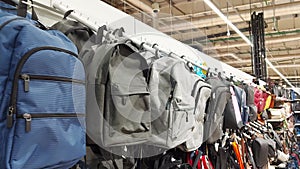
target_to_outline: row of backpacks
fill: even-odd
[[[84,63],[87,70],[88,82],[87,92],[89,97],[87,99],[87,134],[96,145],[101,145],[105,147],[118,147],[142,144],[159,147],[166,150],[180,146],[187,151],[194,150],[201,146],[203,139],[203,126],[206,104],[210,96],[210,85],[206,83],[203,79],[191,71],[192,68],[182,60],[168,56],[158,56],[135,45],[129,40],[120,38],[114,41],[103,40],[102,26],[99,30],[95,39],[96,45],[92,43],[91,47],[85,46],[80,55]]]
[[[136,157],[136,146],[144,153],[141,158],[156,155],[156,165],[152,168],[165,168],[171,164],[165,163],[167,159],[171,160],[169,153],[178,150],[184,155],[189,156],[185,152],[196,153],[203,165],[207,167],[211,166],[208,157],[199,150],[204,143],[213,144],[222,138],[226,129],[236,130],[240,129],[249,122],[256,120],[259,104],[263,101],[255,102],[255,88],[245,84],[235,85],[224,77],[211,75],[204,79],[194,73],[194,67],[182,60],[159,52],[152,53],[144,49],[142,45],[138,47],[128,39],[121,36],[124,29],[117,29],[104,35],[105,26],[100,27],[96,35],[90,29],[75,21],[67,20],[68,15],[73,11],[68,11],[61,22],[54,25],[49,29],[38,22],[33,10],[31,15],[26,13],[26,4],[20,3],[18,9],[12,4],[8,5],[6,0],[6,4],[1,1],[0,36],[1,43],[0,50],[3,55],[1,59],[0,74],[1,109],[0,122],[0,168],[15,169],[22,168],[69,168],[77,163],[86,153],[86,134],[88,138],[87,144],[91,146],[94,153],[103,154],[103,147],[113,153],[121,156]]]

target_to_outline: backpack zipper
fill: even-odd
[[[217,106],[218,106],[219,102],[221,98],[221,95],[225,93],[231,94],[230,93],[230,91],[224,90],[223,91],[222,90],[218,96],[219,96],[217,99],[217,101],[214,106],[214,110],[212,111],[215,111]],[[219,87],[215,88],[214,92],[216,92],[218,88],[227,88],[227,86],[217,86]],[[223,111],[221,115],[224,116],[224,111],[226,106],[225,106]],[[216,120],[215,118],[214,120]]]
[[[30,50],[24,54],[18,63],[17,67],[15,71],[13,82],[11,95],[10,102],[9,110],[7,114],[7,128],[11,128],[13,125],[13,117],[15,113],[16,115],[16,106],[17,98],[18,86],[18,82],[21,72],[22,69],[24,65],[30,56],[40,51],[47,50],[51,50],[56,51],[63,52],[77,58],[78,55],[68,50],[56,47],[50,46],[45,46],[41,47],[37,47]]]
[[[31,123],[32,119],[37,118],[64,118],[81,117],[85,117],[85,114],[78,114],[72,113],[74,114],[60,113],[41,113],[35,114],[25,113],[23,114],[19,114],[18,113],[17,118],[21,118],[25,119],[25,130],[26,132],[30,132],[31,130]]]
[[[23,74],[19,76],[21,77],[19,78],[23,79],[24,83],[24,91],[27,92],[29,91],[29,86],[30,80],[34,79],[35,80],[42,80],[55,81],[68,82],[82,84],[84,85],[85,83],[84,81],[70,78],[64,77],[53,76],[39,75]]]
[[[211,89],[211,86],[204,85],[200,87],[197,92],[195,100],[196,99],[197,99],[195,103],[194,115],[195,115],[197,107],[199,102],[200,96],[202,90],[200,89],[205,88]]]
[[[196,90],[195,92],[197,85],[200,83],[198,82],[203,82],[207,84],[203,79],[199,79],[194,83],[193,87],[191,95],[192,93],[192,97],[194,93],[195,95]]]

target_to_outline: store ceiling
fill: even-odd
[[[182,42],[190,45],[220,60],[246,72],[252,74],[250,48],[235,32],[228,27],[224,21],[220,18],[201,0],[104,0],[104,1],[167,34]],[[300,87],[300,0],[212,0],[215,5],[227,16],[231,22],[235,25],[247,36],[249,36],[249,26],[250,16],[252,12],[264,12],[265,25],[265,41],[267,50],[266,54],[269,59],[278,70],[294,85]],[[272,69],[268,68],[268,74],[271,79],[279,80],[279,77]],[[156,14],[153,13],[152,3],[158,3],[160,11]]]

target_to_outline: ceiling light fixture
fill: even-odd
[[[239,34],[242,39],[248,44],[252,47],[253,47],[253,43],[239,30],[236,26],[232,24],[232,22],[228,20],[228,19],[214,4],[209,0],[204,0],[204,1],[218,16],[224,20],[226,24],[227,24],[238,34]]]
[[[231,22],[215,5],[209,0],[204,0],[204,1],[217,15],[225,21],[225,23],[229,25],[243,40],[252,47],[253,47],[253,43]],[[285,80],[287,84],[294,88],[294,87],[287,79],[284,75],[279,72],[267,58],[265,58],[266,63],[283,79]]]

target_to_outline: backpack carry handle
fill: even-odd
[[[27,4],[23,3],[23,1],[27,2],[27,0],[19,0],[19,3],[17,9],[17,15],[22,17],[26,17],[27,13]],[[37,21],[38,21],[38,18],[33,6],[32,7],[32,12],[31,19]],[[30,0],[32,4],[34,3],[32,2],[34,1]]]
[[[90,36],[94,35],[93,31],[88,27],[73,27],[75,28],[70,28],[69,30],[65,32],[65,34],[67,37],[69,33],[70,34],[72,32],[80,31],[80,30],[88,32],[89,36]]]
[[[73,12],[75,11],[73,10],[69,10],[65,12],[63,19],[67,19],[68,16]]]

